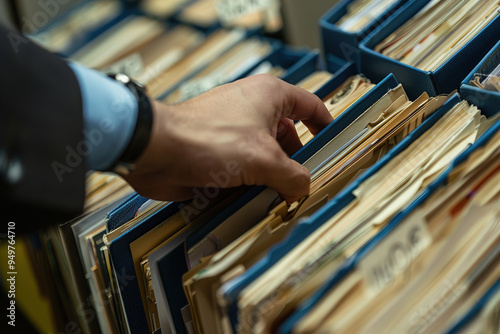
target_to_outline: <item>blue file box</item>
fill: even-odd
[[[224,298],[230,306],[229,309],[229,315],[234,329],[236,328],[237,320],[237,300],[240,292],[275,263],[285,255],[301,240],[318,227],[319,221],[309,225],[301,224],[298,229],[294,230],[288,240],[294,239],[292,243],[284,242],[272,248],[267,255],[253,266],[247,270],[245,274],[227,283],[221,290]],[[307,146],[296,154],[295,158],[299,161],[305,161],[310,154],[306,156],[308,152],[306,149],[311,149],[315,152],[329,142],[349,124],[391,89],[395,88],[398,84],[393,75],[390,74],[383,80],[376,85],[373,89],[344,112],[319,135],[312,139]],[[326,207],[341,205],[343,207],[348,204],[351,200],[344,196],[338,200],[332,199]],[[357,73],[355,63],[346,68],[345,78]],[[339,75],[337,80],[340,82],[336,87],[346,80]],[[314,216],[324,211],[323,207]],[[328,84],[319,91],[326,89]],[[352,186],[348,186],[348,190]]]
[[[323,49],[327,64],[333,63],[337,63],[339,59],[350,61],[359,62],[359,53],[360,55],[359,44],[362,40],[379,25],[399,9],[404,4],[409,0],[398,0],[376,19],[363,29],[357,32],[350,32],[340,29],[336,24],[343,16],[347,14],[348,6],[356,0],[343,0],[330,9],[320,20],[320,30]]]
[[[410,99],[415,99],[422,91],[426,91],[432,96],[452,92],[458,89],[463,79],[474,67],[477,59],[481,59],[493,46],[497,42],[500,35],[500,15],[493,19],[483,30],[443,64],[434,71],[424,71],[397,61],[374,51],[375,46],[418,13],[430,0],[413,0],[404,5],[393,15],[360,43],[361,55],[360,61],[362,72],[375,79],[382,79],[386,73],[393,73],[404,86]]]
[[[496,114],[500,109],[500,92],[497,92],[483,89],[470,85],[469,82],[474,79],[476,73],[487,75],[497,67],[500,63],[500,41],[493,48],[477,65],[464,80],[460,88],[461,97],[470,103],[475,105],[488,117]]]
[[[319,50],[314,50],[310,51],[304,47],[299,49],[291,47],[284,46],[267,57],[264,61],[269,61],[274,65],[278,65],[287,70],[280,78],[292,84],[296,84],[310,74],[316,71],[325,70],[325,66],[321,60]],[[334,75],[342,71],[343,67],[348,63],[343,61],[338,64],[339,65],[327,70]]]
[[[316,70],[320,69],[319,59],[316,53],[306,48],[293,48],[285,46],[280,42],[271,40],[271,44],[273,49],[271,53],[239,77],[236,80],[246,77],[252,73],[258,66],[265,62],[268,62],[274,66],[279,66],[285,70],[285,72],[281,78],[286,81],[292,84],[296,83],[309,74]]]
[[[339,283],[351,272],[355,270],[360,261],[375,247],[386,237],[408,216],[438,190],[448,183],[448,177],[457,166],[466,161],[471,154],[476,150],[486,145],[491,138],[500,131],[500,122],[497,122],[480,137],[475,143],[453,160],[446,170],[436,179],[410,204],[404,209],[396,214],[387,225],[358,251],[344,262],[339,269],[334,272],[328,282],[317,291],[296,310],[282,325],[279,334],[292,333],[293,329],[298,322],[311,311],[314,306],[318,303]],[[456,104],[460,101],[459,96],[455,95],[449,100],[435,113],[424,123],[406,138],[373,167],[360,177],[356,183],[351,186],[356,187],[384,165],[391,159],[391,155],[395,155],[407,147],[417,138]],[[331,205],[326,205],[321,211],[310,217],[308,224],[319,224],[315,221],[325,222],[334,214],[340,210],[336,206],[336,202],[334,198]],[[338,196],[338,202],[342,202],[343,197],[351,197],[350,192],[356,188],[350,188]],[[291,237],[299,234],[300,230],[292,233]],[[353,199],[347,199],[348,203]]]

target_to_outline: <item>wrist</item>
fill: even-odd
[[[134,164],[142,154],[146,148],[150,140],[153,123],[153,115],[152,104],[148,97],[144,86],[143,85],[132,80],[128,76],[121,74],[117,74],[108,76],[120,82],[124,85],[131,91],[135,98],[137,103],[137,117],[135,127],[130,140],[122,154],[110,169],[120,174],[127,174],[134,168]]]
[[[142,172],[149,172],[154,170],[158,167],[156,163],[159,159],[165,162],[171,158],[173,154],[171,145],[173,141],[169,137],[172,131],[168,127],[169,111],[174,106],[167,106],[155,100],[151,100],[152,116],[153,121],[149,140],[147,145],[142,153],[135,162],[135,170]]]

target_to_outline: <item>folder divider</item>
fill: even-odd
[[[484,89],[470,85],[470,81],[474,79],[475,74],[478,73],[487,75],[493,71],[500,62],[500,42],[498,42],[482,60],[477,65],[463,81],[460,90],[461,97],[481,109],[482,113],[489,117],[497,113],[500,109],[500,93]]]
[[[422,91],[427,91],[431,97],[440,94],[448,94],[459,88],[461,82],[474,66],[470,59],[481,59],[493,46],[498,40],[500,33],[500,15],[496,16],[482,31],[453,55],[443,64],[433,71],[424,71],[400,62],[374,51],[375,46],[418,13],[431,0],[412,0],[404,5],[393,15],[385,21],[364,39],[360,43],[361,56],[360,61],[362,71],[375,79],[381,79],[385,73],[393,73],[404,86],[410,99],[415,100]]]
[[[339,69],[335,72],[328,71],[331,73],[335,73],[333,77],[315,92],[316,95],[322,99],[326,98],[326,97],[338,87],[339,87],[349,78],[358,74],[357,67],[355,63],[351,61],[346,63]]]
[[[119,227],[133,218],[135,214],[142,204],[144,204],[148,199],[143,197],[136,193],[133,193],[119,205],[107,214],[106,228],[108,233],[115,229]]]
[[[487,143],[500,129],[500,122],[497,122],[480,137],[476,142],[454,159],[444,172],[436,179],[410,204],[396,214],[387,225],[382,228],[378,233],[359,250],[347,260],[337,271],[333,273],[329,281],[310,298],[282,324],[279,331],[281,334],[288,333],[292,333],[294,327],[316,304],[350,272],[354,270],[359,262],[380,242],[389,234],[409,215],[422,204],[437,190],[447,184],[449,174],[459,165],[467,160],[471,153],[487,144]],[[390,152],[365,173],[343,193],[339,194],[339,197],[345,197],[346,193],[352,190],[386,164],[389,160],[407,147],[424,132],[434,124],[447,112],[456,104],[461,101],[457,93],[437,111],[433,115],[410,134]],[[332,205],[327,204],[321,211],[310,217],[310,221],[318,220],[325,221],[333,215],[324,216],[332,207]]]
[[[299,162],[303,163],[313,154],[323,147],[347,126],[355,120],[360,114],[366,110],[386,93],[391,89],[396,87],[398,83],[393,75],[389,74],[382,80],[371,90],[356,102],[326,127],[305,146],[292,157]],[[329,85],[329,87],[340,86],[349,76],[357,74],[355,70],[355,64],[351,62],[342,68],[330,82],[325,85]],[[322,88],[316,93],[321,98],[327,97],[319,94],[327,94],[326,89]]]

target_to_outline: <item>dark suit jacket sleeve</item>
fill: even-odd
[[[0,25],[0,197],[0,235],[6,233],[7,222],[12,221],[16,222],[16,231],[20,233],[49,225],[63,222],[75,217],[82,210],[84,198],[84,187],[86,167],[84,159],[76,153],[83,139],[83,124],[81,94],[77,79],[65,61],[29,41],[24,37]]]

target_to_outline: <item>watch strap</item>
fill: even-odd
[[[145,87],[141,84],[134,81],[124,74],[111,74],[107,76],[123,83],[134,95],[138,102],[137,122],[132,136],[127,147],[121,156],[111,169],[122,174],[128,174],[133,168],[133,164],[140,156],[144,151],[150,139],[153,121],[153,113],[151,103],[146,93]]]

